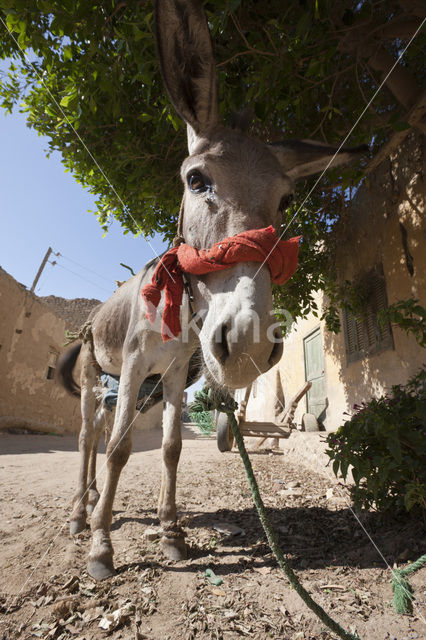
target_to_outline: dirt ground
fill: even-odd
[[[117,576],[102,583],[95,583],[84,570],[89,547],[89,530],[72,540],[67,532],[70,504],[77,477],[78,459],[76,436],[0,434],[0,570],[0,636],[3,640],[32,638],[88,640],[104,638],[139,640],[235,639],[240,638],[298,640],[333,638],[293,591],[268,549],[253,504],[238,452],[219,453],[214,440],[197,436],[186,428],[176,493],[189,548],[189,559],[175,564],[163,558],[159,542],[146,539],[143,532],[156,524],[156,507],[160,478],[160,432],[135,433],[134,452],[123,472],[116,499],[112,530]],[[373,513],[362,516],[362,525],[380,549],[380,555],[348,507],[346,490],[333,480],[308,469],[296,456],[264,451],[251,456],[262,494],[288,561],[312,596],[345,628],[365,640],[426,638],[425,569],[409,579],[415,593],[414,615],[395,615],[391,601],[390,573],[383,558],[392,566],[416,559],[426,549],[425,523],[411,518],[382,521]],[[238,536],[215,530],[218,523],[232,524],[243,530]],[[224,582],[214,586],[204,574],[209,567]],[[101,453],[98,468],[102,468],[106,456]]]

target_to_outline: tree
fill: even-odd
[[[9,29],[0,29],[0,56],[10,60],[8,73],[1,78],[0,101],[9,112],[17,103],[27,113],[28,125],[49,138],[49,150],[60,150],[64,164],[82,185],[97,196],[97,217],[105,231],[114,216],[123,226],[125,232],[151,234],[157,231],[170,239],[174,236],[181,191],[178,168],[186,153],[185,129],[168,101],[159,73],[153,34],[153,10],[152,3],[106,0],[94,5],[83,0],[39,0],[30,4],[25,0],[0,0],[0,15]],[[252,0],[214,0],[205,5],[211,27],[219,77],[220,109],[225,119],[248,103],[254,110],[253,134],[265,140],[302,137],[340,144],[370,100],[406,44],[421,24],[425,11],[421,0],[358,1],[352,0],[298,0],[259,2]],[[303,203],[315,181],[302,185],[296,204],[284,214],[283,229],[287,226],[302,201],[303,205],[285,235],[303,234],[300,267],[291,283],[276,295],[276,303],[298,316],[312,309],[312,290],[320,288],[335,292],[335,277],[329,266],[330,236],[343,213],[351,188],[357,188],[370,166],[329,173]],[[379,158],[399,143],[412,127],[422,127],[421,85],[425,76],[422,53],[425,36],[419,33],[349,138],[350,144],[370,143],[373,157]]]

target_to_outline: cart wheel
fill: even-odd
[[[219,451],[224,452],[231,451],[233,444],[234,439],[227,415],[224,413],[220,413],[217,422],[217,444]]]
[[[314,414],[309,413],[305,413],[302,417],[301,424],[302,422],[302,430],[306,432],[315,432],[319,431],[319,424],[317,419]]]

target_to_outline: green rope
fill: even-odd
[[[219,586],[223,584],[223,579],[220,577],[216,576],[216,574],[209,567],[205,572],[205,576],[206,576],[209,582],[215,586]]]
[[[66,342],[62,345],[65,347],[77,340],[82,340],[84,343],[90,340],[93,340],[91,326],[91,321],[87,320],[78,331],[73,331],[65,330],[65,334]]]
[[[414,594],[412,588],[408,582],[404,577],[419,570],[421,568],[426,564],[426,555],[424,555],[404,569],[394,569],[392,572],[392,585],[394,596],[393,601],[395,610],[397,613],[404,614],[412,613],[413,609],[412,602],[414,598]]]
[[[189,409],[193,414],[197,413],[194,409],[194,405],[203,411],[215,409],[226,413],[243,462],[255,505],[269,544],[279,565],[284,571],[291,585],[305,603],[315,614],[319,619],[343,640],[359,640],[359,636],[347,632],[334,620],[328,615],[320,605],[315,602],[300,582],[286,560],[284,555],[279,546],[278,540],[270,522],[257,485],[252,466],[245,447],[243,439],[233,412],[238,406],[230,395],[224,390],[205,389],[195,394],[195,401]]]

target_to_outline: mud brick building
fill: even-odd
[[[90,311],[100,301],[81,298],[69,300],[53,296],[38,297],[0,268],[0,377],[2,381],[0,387],[0,429],[9,428],[22,428],[59,433],[67,431],[78,431],[80,427],[80,414],[79,401],[66,393],[54,381],[56,361],[63,349],[65,338],[65,330],[76,330],[85,320]]]

